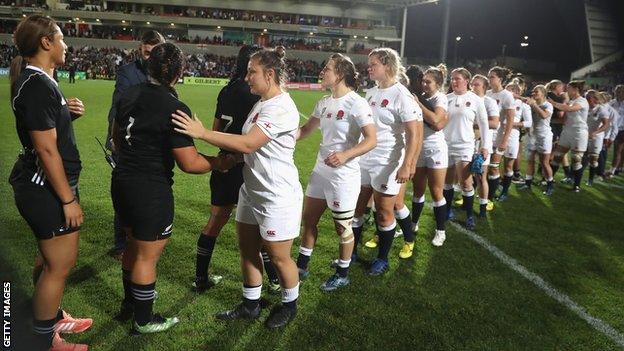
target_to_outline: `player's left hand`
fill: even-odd
[[[225,154],[217,156],[220,160],[219,171],[223,172],[227,172],[227,171],[235,166],[238,162],[236,156],[232,154]]]
[[[188,135],[196,139],[201,137],[205,130],[202,123],[194,113],[192,118],[190,117],[184,112],[180,110],[176,110],[176,112],[172,114],[172,122],[180,128],[174,128],[174,130],[180,133]]]
[[[400,167],[398,171],[395,180],[396,178],[397,183],[401,184],[405,183],[411,179],[413,175],[411,167],[404,165]]]
[[[489,152],[487,148],[482,148],[481,147],[480,152],[484,159],[485,161],[488,158],[489,154]]]
[[[328,157],[324,160],[325,164],[331,167],[336,168],[345,164],[347,160],[346,156],[341,152],[331,152]]]
[[[83,116],[85,112],[85,108],[83,103],[80,99],[73,97],[68,99],[67,98],[67,103],[70,113],[73,115],[74,119]]]

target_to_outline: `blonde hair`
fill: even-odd
[[[477,79],[481,80],[484,86],[485,91],[486,90],[489,89],[489,81],[487,77],[481,74],[477,74],[473,76],[472,80]]]
[[[534,91],[537,90],[541,92],[544,96],[546,99],[547,94],[547,90],[545,86],[540,84],[541,85],[536,85],[533,89]]]
[[[587,99],[593,98],[597,100],[598,104],[603,104],[606,102],[604,97],[604,95],[595,90],[591,89],[587,91],[585,97]]]
[[[560,80],[553,79],[555,80],[551,80],[548,84],[547,82],[546,86],[545,86],[548,91],[554,91],[558,85],[559,86],[564,85],[564,83]]]
[[[445,82],[448,71],[446,65],[442,63],[435,67],[432,66],[427,69],[424,73],[424,75],[431,75],[438,86],[439,89],[442,90]]]
[[[389,71],[391,76],[400,81],[401,75],[406,71],[403,65],[400,57],[396,50],[389,48],[382,47],[374,49],[370,52],[369,57],[376,57]]]
[[[505,87],[506,90],[509,90],[518,95],[521,93],[521,88],[519,84],[515,83],[512,82],[512,83],[507,84]]]

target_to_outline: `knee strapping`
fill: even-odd
[[[340,244],[346,244],[350,243],[354,241],[354,237],[352,228],[352,224],[354,221],[353,217],[355,212],[353,211],[337,212],[333,212],[333,218],[338,227],[339,225],[343,230],[340,236]]]
[[[599,163],[599,155],[595,153],[592,153],[588,155],[589,157],[589,163],[592,168],[594,168],[598,167]]]
[[[572,165],[571,165],[573,170],[578,170],[582,168],[582,166],[583,152],[573,151],[571,157]]]

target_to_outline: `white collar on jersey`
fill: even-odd
[[[57,86],[58,86],[58,82],[57,82],[44,71],[40,68],[32,65],[28,65],[27,64],[26,69],[29,69],[40,72],[44,74]]]

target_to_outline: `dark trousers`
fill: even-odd
[[[113,208],[114,214],[113,222],[114,230],[114,243],[113,250],[124,250],[126,246],[126,235],[121,224],[119,217],[116,211]],[[117,154],[113,153],[111,155],[116,164],[118,162],[118,158]]]

